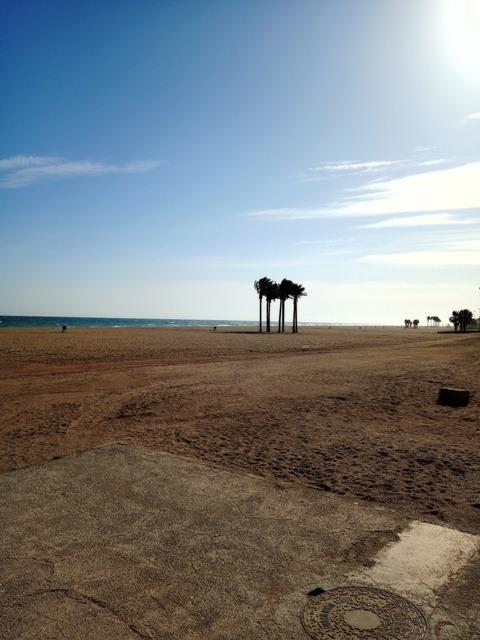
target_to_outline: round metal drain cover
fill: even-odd
[[[425,618],[421,611],[409,601],[395,594],[379,589],[367,587],[342,587],[330,590],[318,596],[310,598],[302,613],[302,622],[307,633],[316,640],[389,640],[396,638],[403,640],[423,640],[427,637],[428,629]]]

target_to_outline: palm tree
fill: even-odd
[[[305,291],[305,288],[302,284],[292,283],[290,290],[290,294],[293,300],[293,311],[292,332],[297,334],[298,330],[298,298],[308,295]]]
[[[279,310],[278,332],[284,332],[285,324],[285,302],[291,295],[291,290],[293,282],[289,280],[284,278],[280,283],[278,287],[278,297],[280,301]]]
[[[416,328],[417,328],[419,324],[419,320],[418,319],[414,319],[413,322],[413,327]]]
[[[431,319],[431,318],[430,314],[428,317],[427,315],[427,326],[429,326],[429,323]]]
[[[452,311],[452,314],[449,320],[454,326],[454,331],[457,332],[460,323],[459,312],[457,311]]]
[[[405,319],[404,322],[405,328],[410,328],[412,323],[410,319]]]
[[[271,302],[274,300],[279,298],[279,285],[275,282],[270,280],[270,281],[266,289],[266,295],[265,293],[267,305],[267,332],[270,332],[271,325],[270,320]]]
[[[272,282],[268,277],[263,277],[254,282],[254,287],[257,292],[259,296],[259,331],[262,332],[262,300],[264,296],[266,296],[269,284]]]
[[[471,324],[473,317],[473,312],[468,309],[462,309],[459,313],[460,326],[460,330],[463,334],[467,331],[467,327]]]

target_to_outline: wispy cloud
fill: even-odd
[[[419,267],[422,266],[428,267],[433,266],[480,266],[480,239],[471,239],[458,242],[452,243],[441,248],[435,248],[428,250],[396,252],[361,256],[358,261],[363,263]]]
[[[96,176],[115,173],[126,174],[141,173],[155,169],[161,164],[157,161],[139,161],[118,165],[89,160],[81,161],[73,161],[60,157],[38,156],[15,156],[0,160],[0,172],[5,175],[0,176],[0,188],[16,188],[25,187],[33,184],[50,180],[84,176]]]
[[[449,161],[447,158],[436,158],[421,160],[414,158],[406,158],[404,159],[360,161],[339,161],[322,163],[321,165],[309,168],[305,171],[293,176],[292,179],[296,182],[302,183],[307,182],[318,182],[328,179],[344,177],[346,175],[359,176],[367,174],[375,174],[392,170],[409,167],[413,168],[420,167],[428,167],[443,164]],[[428,151],[431,149],[422,149],[420,147],[417,151]]]
[[[303,220],[324,218],[329,216],[328,210],[321,208],[289,207],[291,208],[280,208],[264,209],[245,212],[243,216],[252,218],[275,221],[282,220]]]
[[[480,112],[473,112],[475,113],[471,113],[466,116],[466,120],[480,120]]]
[[[355,241],[356,237],[347,237],[345,238],[319,239],[320,240],[307,240],[296,242],[295,245],[324,245],[337,244],[350,243]]]
[[[336,175],[342,175],[347,173],[354,174],[361,174],[377,172],[405,162],[404,160],[374,160],[370,161],[343,161],[327,162],[315,167],[311,167],[305,171],[291,177],[297,182],[314,182],[323,180]]]
[[[4,159],[0,159],[0,172],[9,171],[17,169],[35,166],[49,165],[54,164],[63,160],[62,158],[53,156],[30,156],[19,155]]]
[[[428,214],[416,216],[400,217],[391,218],[370,224],[362,225],[362,228],[389,228],[416,227],[445,225],[464,225],[480,223],[480,217],[477,219],[461,219],[450,213],[439,213],[437,214]]]
[[[436,166],[442,164],[444,164],[449,161],[448,159],[444,158],[440,158],[436,159],[433,159],[417,162],[415,166],[421,167],[425,167]]]
[[[386,160],[380,161],[372,161],[360,162],[344,161],[327,163],[317,168],[317,170],[334,171],[334,172],[339,171],[345,172],[346,171],[352,171],[367,172],[374,171],[388,167],[402,161]]]
[[[266,209],[247,212],[246,216],[259,219],[274,220],[295,220],[350,216],[370,216],[407,213],[454,211],[480,208],[480,160],[456,166],[428,171],[411,173],[405,176],[379,181],[371,181],[357,188],[344,191],[347,195],[343,201],[335,202],[316,208],[297,207]]]

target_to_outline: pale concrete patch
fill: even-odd
[[[362,572],[358,579],[387,588],[422,604],[424,609],[431,609],[436,605],[440,588],[449,583],[468,563],[480,548],[480,537],[444,527],[422,522],[414,521],[401,533],[399,541],[388,545],[374,557],[374,566]]]

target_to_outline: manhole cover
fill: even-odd
[[[342,587],[330,590],[318,596],[310,598],[302,613],[302,622],[307,633],[316,640],[359,640],[363,639],[380,640],[425,640],[428,630],[426,621],[421,611],[406,599],[386,591],[368,587]]]

